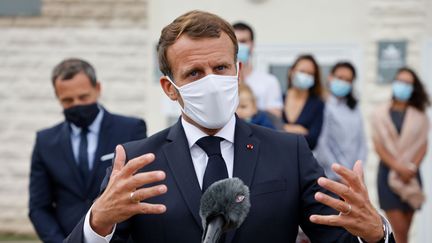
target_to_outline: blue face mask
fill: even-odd
[[[237,58],[239,62],[246,63],[249,61],[250,52],[250,48],[247,44],[239,43],[238,44],[238,49]]]
[[[297,88],[303,90],[307,90],[311,88],[314,85],[315,81],[313,76],[302,72],[295,72],[293,76],[292,85]]]
[[[412,84],[408,84],[404,82],[395,80],[397,81],[394,81],[392,86],[394,98],[399,101],[408,101],[410,98],[412,94],[413,90],[413,86]]]
[[[348,95],[351,91],[352,90],[352,86],[350,82],[338,79],[333,79],[330,83],[330,90],[333,95],[337,97],[344,97]]]

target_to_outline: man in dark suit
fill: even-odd
[[[56,95],[64,110],[65,121],[53,127],[38,132],[32,156],[30,178],[30,185],[29,216],[40,238],[44,242],[58,243],[63,241],[90,207],[99,193],[101,183],[108,167],[112,165],[113,151],[117,144],[139,139],[146,138],[146,123],[141,119],[131,118],[110,113],[97,103],[100,93],[101,85],[97,80],[93,67],[88,63],[79,59],[67,59],[58,64],[53,72],[52,81]]]
[[[357,163],[353,171],[336,165],[334,170],[344,178],[345,184],[332,181],[323,177],[323,171],[316,162],[304,138],[300,136],[277,132],[245,123],[236,117],[234,113],[238,103],[238,76],[239,67],[236,63],[237,41],[231,26],[225,21],[217,16],[206,12],[192,11],[181,16],[162,30],[158,46],[159,65],[163,75],[160,81],[163,90],[169,98],[179,103],[183,112],[177,124],[146,139],[129,143],[116,147],[116,159],[103,184],[104,191],[86,215],[64,242],[85,242],[89,243],[124,242],[130,235],[135,242],[148,243],[200,242],[203,230],[199,216],[199,202],[203,191],[215,181],[228,177],[238,177],[249,186],[251,193],[251,206],[249,214],[240,228],[223,236],[225,242],[241,243],[266,242],[295,242],[299,224],[313,242],[387,242],[392,239],[388,223],[379,215],[370,202],[362,178],[361,163]],[[330,197],[328,189],[342,198]]]

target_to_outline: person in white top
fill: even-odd
[[[252,64],[251,57],[253,54],[255,44],[254,41],[255,36],[252,28],[248,25],[239,21],[238,23],[232,24],[239,44],[238,59],[243,65],[240,75],[240,79],[246,83],[252,90],[256,98],[257,106],[259,110],[266,111],[280,118],[283,105],[280,84],[276,77],[274,75],[254,69]]]

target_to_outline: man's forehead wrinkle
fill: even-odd
[[[197,70],[201,71],[209,67],[213,68],[214,66],[219,65],[226,65],[230,64],[231,59],[232,59],[230,55],[229,58],[225,55],[221,55],[214,53],[216,54],[211,57],[209,55],[205,56],[210,58],[204,58],[203,60],[202,56],[192,57],[191,57],[181,65],[179,70],[180,74],[184,74],[193,70]]]

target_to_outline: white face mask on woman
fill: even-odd
[[[179,92],[183,101],[184,107],[181,108],[184,114],[201,126],[210,129],[217,129],[222,127],[227,124],[236,111],[239,102],[238,93],[238,71],[236,76],[230,76],[210,74],[200,79],[179,87],[168,77],[167,78]]]
[[[311,88],[314,84],[315,83],[314,76],[311,75],[306,73],[297,71],[298,72],[295,72],[293,77],[292,84],[295,87],[301,90],[307,90]]]

